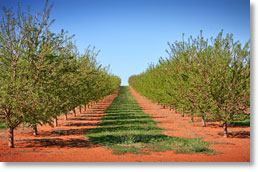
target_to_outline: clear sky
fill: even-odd
[[[102,64],[106,66],[110,64],[112,73],[118,76],[122,79],[122,85],[128,85],[128,79],[131,75],[140,73],[146,70],[149,63],[157,63],[160,57],[167,57],[165,50],[168,48],[167,43],[168,41],[172,43],[182,38],[184,32],[187,39],[190,35],[197,36],[202,29],[205,38],[215,37],[223,28],[224,33],[233,33],[235,40],[239,40],[243,43],[247,42],[250,38],[250,4],[249,0],[49,0],[49,2],[54,4],[51,14],[51,18],[55,18],[56,20],[51,29],[55,32],[60,32],[61,29],[68,30],[70,34],[75,34],[75,38],[79,51],[83,52],[88,45],[96,46],[101,52],[97,59]],[[0,7],[4,6],[15,9],[19,1],[23,10],[30,4],[32,12],[38,12],[44,7],[44,0],[0,0]],[[0,14],[3,14],[1,10]]]

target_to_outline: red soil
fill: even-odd
[[[207,127],[201,127],[201,122],[197,122],[192,123],[189,117],[182,117],[181,114],[173,112],[168,109],[164,109],[156,103],[154,103],[142,96],[138,94],[130,87],[132,94],[136,99],[138,103],[142,108],[144,112],[151,115],[153,119],[157,122],[159,127],[165,129],[164,134],[171,136],[179,137],[192,138],[200,138],[205,141],[211,142],[212,143],[210,147],[214,149],[218,153],[215,155],[193,154],[175,154],[167,152],[167,157],[166,161],[195,162],[250,162],[250,127],[229,127],[228,130],[230,135],[229,138],[226,138],[220,135],[219,135],[223,130],[218,123],[208,123]],[[196,121],[200,121],[201,119],[195,118]],[[169,158],[168,153],[170,156]]]
[[[217,134],[223,130],[216,125],[211,125],[205,128],[199,126],[199,122],[191,123],[189,117],[180,117],[180,115],[166,109],[162,109],[159,105],[151,102],[138,94],[131,88],[130,88],[134,97],[146,113],[150,114],[160,127],[165,129],[164,134],[179,137],[194,137],[203,138],[203,140],[213,142],[211,147],[220,153],[216,155],[192,154],[176,154],[172,151],[160,152],[152,152],[146,155],[124,154],[126,155],[114,155],[111,151],[104,147],[91,143],[84,135],[88,128],[94,128],[97,123],[101,121],[101,117],[104,115],[104,111],[111,103],[116,96],[116,94],[104,98],[101,102],[82,112],[80,115],[78,110],[76,117],[69,115],[67,121],[63,116],[59,118],[59,126],[54,128],[47,125],[38,128],[39,136],[33,136],[31,129],[21,127],[15,131],[15,148],[8,148],[7,130],[0,130],[0,161],[5,162],[192,162],[190,161],[199,162],[250,162],[250,140],[249,136],[241,134],[235,135],[230,138],[225,138]],[[249,127],[243,128],[229,128],[230,132],[235,131],[250,131]]]

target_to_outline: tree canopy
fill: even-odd
[[[129,83],[137,92],[154,101],[164,105],[174,106],[182,112],[186,110],[193,115],[200,116],[203,122],[204,127],[206,124],[206,120],[218,121],[222,123],[224,127],[224,136],[228,137],[227,124],[233,117],[241,117],[249,115],[248,110],[250,107],[250,42],[243,45],[238,41],[233,41],[233,34],[227,34],[223,37],[223,31],[219,33],[217,37],[209,40],[204,38],[201,31],[197,38],[190,37],[187,41],[176,42],[173,44],[168,43],[169,47],[167,51],[169,57],[165,59],[161,58],[157,65],[150,65],[148,69],[142,74],[131,76],[129,79]]]

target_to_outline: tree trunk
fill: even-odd
[[[74,109],[73,111],[74,113],[75,118],[76,116],[76,109]]]
[[[170,112],[172,109],[171,104],[169,107]]]
[[[182,108],[183,112],[182,110],[182,115],[180,116],[184,117],[184,108]]]
[[[58,118],[56,116],[55,121],[55,126],[58,127]]]
[[[14,148],[14,129],[11,127],[9,127],[8,132],[8,147],[10,148]]]
[[[82,108],[83,107],[79,106],[79,112],[82,113]]]
[[[206,121],[203,115],[202,117],[202,127],[206,127]]]
[[[191,114],[191,122],[194,122],[194,116],[195,115]]]
[[[224,136],[226,139],[228,136],[227,126],[227,122],[224,122],[223,124],[223,128],[224,132],[223,130]]]
[[[68,120],[68,112],[65,112],[65,120]]]
[[[37,124],[33,126],[33,135],[36,135],[34,136],[38,135]]]
[[[85,103],[84,107],[84,111],[86,111],[86,107],[87,105]]]
[[[163,105],[163,109],[165,109],[165,105]]]

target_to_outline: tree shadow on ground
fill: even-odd
[[[83,126],[94,126],[97,124],[93,123],[67,123],[69,124],[64,124],[64,126],[74,126],[78,127]]]
[[[81,116],[77,118],[84,117],[82,118],[86,117],[84,118],[95,117],[102,117],[103,115],[104,114],[100,115],[96,115],[95,113],[92,113],[93,115],[88,114],[90,115],[79,115]],[[76,119],[76,118],[77,117],[73,118]]]
[[[33,147],[49,147],[54,148],[52,147],[63,148],[93,148],[98,146],[87,140],[76,138],[68,139],[68,140],[57,138],[43,138],[41,139],[27,139],[21,140],[19,140],[24,142],[20,144],[19,143],[19,147],[24,147],[28,148]]]
[[[69,120],[74,120],[77,121],[75,120],[82,121],[100,121],[101,119],[101,117],[97,117],[99,118],[69,118]]]
[[[52,131],[51,131],[50,135],[53,136],[61,136],[76,135],[81,135],[85,133],[87,129],[85,128],[81,128],[79,129],[67,129],[63,130],[65,129],[59,129],[61,130],[56,129]]]
[[[250,138],[250,131],[231,131],[233,132],[229,132],[228,135],[230,138]],[[222,132],[218,132],[218,136],[219,135],[223,136],[225,134]]]
[[[103,114],[103,110],[99,110],[101,111],[95,112],[96,111],[90,112],[83,112],[80,114]]]

